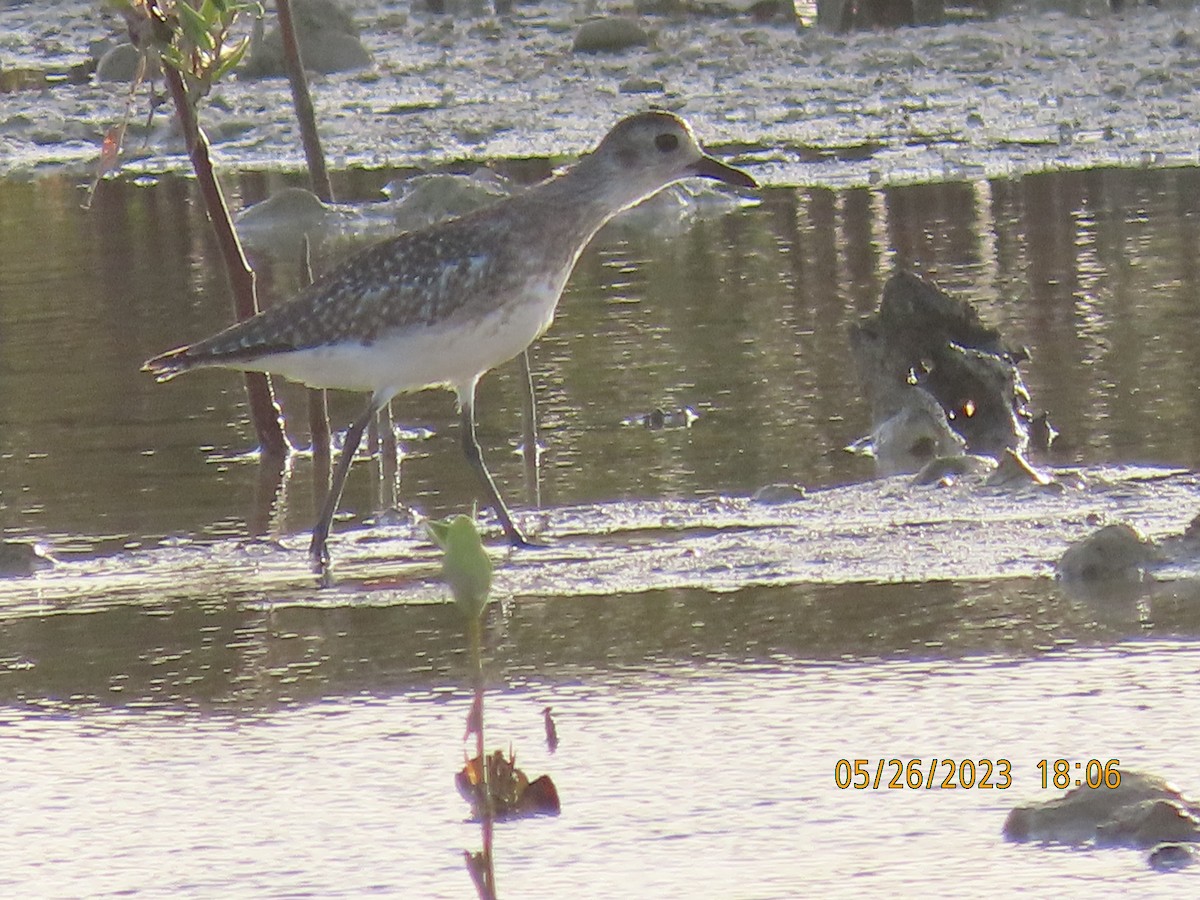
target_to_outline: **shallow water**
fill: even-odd
[[[1086,608],[1106,624],[1070,623],[1043,584],[1013,583],[994,587],[788,589],[723,596],[676,593],[521,604],[494,625],[488,720],[494,745],[513,743],[528,773],[551,772],[565,804],[562,817],[501,825],[496,838],[498,881],[503,896],[734,897],[957,895],[970,882],[973,896],[1186,892],[1186,875],[1152,875],[1136,851],[1069,851],[1006,844],[998,834],[1008,807],[1040,795],[1040,759],[1120,759],[1123,766],[1151,768],[1186,784],[1200,762],[1193,742],[1200,666],[1194,596],[1174,613],[1134,603]],[[478,836],[452,786],[468,697],[454,612],[444,607],[251,610],[214,603],[207,609],[118,610],[6,627],[6,641],[34,651],[3,679],[0,756],[10,820],[0,884],[16,894],[66,898],[131,892],[139,896],[354,896],[370,893],[451,898],[470,894],[458,850],[478,846]],[[1006,790],[839,790],[833,776],[838,759],[1009,760],[1013,784]],[[542,743],[541,710],[552,705],[562,745],[550,756]],[[1022,616],[1045,639],[1042,648],[1012,645]]]
[[[1137,464],[1200,470],[1197,376],[1197,11],[1139,9],[1124,18],[1047,16],[1021,8],[997,22],[842,36],[738,19],[649,17],[658,45],[619,57],[573,58],[564,51],[583,7],[521,5],[502,27],[468,17],[432,19],[388,2],[355,4],[376,70],[319,80],[315,91],[328,153],[339,173],[339,199],[372,202],[394,166],[579,152],[595,141],[597,123],[655,102],[682,108],[704,139],[772,185],[755,208],[637,216],[606,231],[582,259],[551,331],[533,350],[545,447],[542,491],[554,551],[501,558],[487,636],[490,745],[515,747],[520,765],[558,782],[563,816],[500,826],[496,849],[500,896],[678,897],[1187,895],[1195,876],[1152,874],[1142,853],[1008,845],[999,835],[1008,808],[1041,797],[1039,759],[1120,760],[1196,788],[1200,605],[1192,572],[1165,572],[1163,583],[1068,591],[1047,578],[1060,547],[1106,517],[1124,517],[1156,536],[1180,531],[1195,513],[1195,476],[1137,470]],[[135,122],[127,174],[101,186],[92,212],[78,208],[101,135],[124,111],[122,86],[84,85],[0,95],[0,172],[26,179],[0,181],[0,535],[46,541],[63,562],[57,571],[0,582],[0,891],[11,896],[471,896],[460,853],[480,840],[451,781],[462,760],[467,671],[456,611],[438,602],[433,559],[406,524],[366,529],[393,493],[367,463],[355,466],[332,547],[343,583],[318,591],[303,564],[304,532],[312,520],[309,462],[298,458],[279,503],[260,484],[237,376],[204,372],[161,387],[136,371],[144,358],[226,324],[227,292],[190,182],[168,175],[186,164],[161,114],[146,139]],[[1025,380],[1063,436],[1048,464],[1086,467],[1090,484],[1061,499],[959,491],[921,496],[900,482],[810,493],[870,478],[870,463],[840,449],[867,430],[867,413],[847,358],[846,327],[872,310],[891,266],[906,264],[978,299],[982,313],[1034,353]],[[273,170],[300,164],[282,81],[224,84],[205,113],[233,205],[242,206],[295,179]],[[404,452],[398,501],[433,516],[465,510],[477,494],[459,454],[451,397],[433,391],[395,403]],[[5,63],[54,70],[82,61],[87,41],[108,28],[88,2],[5,5]],[[1009,790],[838,790],[838,759],[1010,760]],[[515,453],[521,408],[512,370],[487,377],[479,398],[484,449],[519,518],[539,525]],[[297,253],[255,257],[264,302],[294,291]],[[811,500],[766,510],[743,499],[764,483],[805,484]],[[652,431],[627,420],[687,406],[700,416],[691,427]],[[541,740],[543,707],[553,706],[563,744],[550,756]],[[291,429],[303,445],[302,394],[282,390]],[[621,94],[631,74],[662,80],[658,95]],[[315,248],[318,270],[348,249],[339,242]],[[358,398],[335,398],[335,426],[357,410]],[[498,166],[525,178],[539,163]],[[373,206],[376,235],[391,214]]]
[[[451,779],[461,760],[467,672],[455,610],[376,585],[324,593],[310,584],[299,552],[273,562],[295,570],[286,593],[249,578],[243,564],[272,545],[243,541],[260,532],[299,548],[312,517],[307,460],[298,459],[278,509],[261,501],[238,377],[204,372],[161,386],[136,371],[144,357],[224,325],[229,301],[188,182],[106,183],[89,213],[70,177],[0,184],[0,225],[5,233],[0,331],[0,520],[7,538],[42,538],[72,567],[100,566],[109,575],[56,594],[58,574],[7,583],[0,593],[0,780],[9,835],[0,842],[0,886],[13,895],[266,896],[468,896],[460,851],[479,842]],[[1099,594],[1063,592],[1040,567],[981,566],[966,579],[922,576],[922,533],[880,528],[885,571],[847,584],[648,591],[549,582],[494,611],[488,634],[491,744],[514,747],[529,774],[551,773],[564,800],[561,818],[502,825],[496,847],[501,896],[777,897],[977,894],[1179,893],[1182,875],[1152,875],[1141,853],[1007,845],[999,835],[1008,808],[1041,795],[1038,759],[1110,760],[1164,774],[1195,794],[1200,608],[1190,581]],[[870,464],[841,450],[869,425],[846,353],[846,326],[873,309],[890,267],[907,264],[977,298],[983,314],[1033,351],[1026,382],[1064,435],[1052,464],[1200,467],[1195,246],[1197,169],[1086,172],[894,188],[765,190],[761,204],[681,224],[617,222],[584,255],[549,335],[533,349],[545,446],[543,497],[548,509],[605,502],[592,516],[620,516],[643,498],[700,506],[780,480],[820,489],[870,478]],[[476,490],[459,456],[452,398],[433,391],[394,404],[404,435],[399,500],[434,516],[469,508]],[[1010,759],[1014,784],[1007,790],[838,790],[837,759]],[[519,515],[533,519],[515,454],[521,409],[514,370],[485,378],[479,405],[485,452]],[[1180,531],[1195,512],[1190,475],[1150,505],[1125,496],[1128,518],[1155,534]],[[348,489],[334,555],[375,516],[381,491],[370,464],[358,464]],[[640,412],[686,406],[700,414],[691,427],[656,431],[622,422]],[[257,259],[267,302],[296,282],[292,260]],[[174,569],[177,584],[137,575],[155,553],[204,558],[204,566]],[[366,199],[392,175],[382,171],[340,175],[339,196]],[[235,204],[259,198],[283,178],[252,173],[228,179]],[[563,744],[552,757],[541,742],[543,707],[553,706]],[[1086,530],[1086,501],[1072,493],[1071,528]],[[1022,501],[994,497],[998,518],[1011,519]],[[336,399],[337,423],[356,410],[358,399]],[[346,249],[340,245],[318,247],[318,268]],[[536,580],[536,564],[521,556],[510,566]],[[302,409],[303,395],[286,389],[285,410]]]
[[[1200,406],[1192,336],[1200,326],[1194,260],[1199,170],[1103,170],[1001,181],[870,190],[767,190],[760,206],[700,220],[687,229],[614,225],[587,251],[572,279],[553,329],[532,349],[544,445],[542,499],[549,506],[602,500],[748,494],[768,482],[791,481],[815,488],[869,478],[872,465],[841,450],[870,427],[848,355],[847,327],[874,308],[890,267],[909,265],[976,299],[982,314],[1033,355],[1024,372],[1037,409],[1047,410],[1063,437],[1049,462],[1063,464],[1143,463],[1195,468],[1200,460]],[[240,380],[235,374],[203,372],[160,386],[136,370],[151,354],[219,329],[230,316],[224,280],[186,182],[166,178],[152,185],[106,184],[93,211],[81,211],[74,180],[56,178],[0,188],[0,221],[9,240],[4,265],[4,362],[0,374],[0,489],[4,534],[48,540],[61,550],[106,550],[186,536],[303,531],[311,520],[310,481],[303,461],[289,483],[282,519],[268,522],[254,498],[257,484]],[[399,500],[434,516],[462,509],[475,498],[473,479],[460,459],[453,399],[433,390],[395,401],[395,418],[406,431]],[[483,379],[478,406],[484,451],[506,494],[523,506],[518,378],[510,365]],[[292,293],[296,266],[258,258],[264,303]],[[364,464],[353,471],[343,508],[368,517],[380,494]],[[697,411],[693,427],[652,430],[622,421],[654,409]],[[302,393],[285,385],[281,398],[298,445],[306,443]],[[368,197],[389,178],[382,173],[359,173],[340,187],[342,195]],[[245,176],[234,199],[257,199],[279,178]],[[335,428],[357,413],[359,398],[334,395]],[[318,269],[347,248],[339,243],[317,258]]]

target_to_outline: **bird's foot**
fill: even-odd
[[[330,557],[325,542],[319,541],[314,537],[309,549],[310,568],[318,577],[320,587],[329,587],[332,583],[332,576],[330,564]]]
[[[551,546],[549,542],[536,538],[529,538],[519,530],[514,528],[510,531],[506,531],[506,536],[510,545],[514,548],[536,550],[549,548]]]

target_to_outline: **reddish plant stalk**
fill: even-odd
[[[276,8],[283,46],[285,64],[313,191],[324,202],[333,203],[333,193],[315,121],[315,112],[308,86],[294,24],[290,0],[277,0]],[[324,486],[317,498],[318,509],[322,504],[329,485],[331,431],[328,416],[328,400],[325,390],[313,389],[308,392],[309,425],[317,478]]]
[[[239,322],[258,313],[254,274],[247,261],[233,226],[225,199],[215,176],[207,140],[199,126],[180,73],[166,64],[162,71],[173,100],[208,216],[215,233],[233,295],[235,317]],[[262,373],[247,372],[244,376],[252,421],[263,456],[272,459],[284,459],[291,449],[283,429],[279,408],[275,402],[269,377]]]

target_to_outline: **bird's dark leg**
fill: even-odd
[[[484,463],[476,435],[473,409],[474,397],[473,387],[467,396],[460,396],[461,412],[461,421],[464,454],[477,475],[487,494],[490,503],[500,520],[503,529],[511,545],[522,547],[535,547],[514,524],[507,508],[499,493],[493,480]]]
[[[527,485],[532,502],[536,509],[541,509],[540,474],[540,453],[536,412],[536,402],[528,347],[519,357],[525,394],[523,401],[523,440],[525,469]]]
[[[373,396],[364,413],[350,425],[347,431],[334,475],[318,520],[313,529],[309,552],[313,570],[322,575],[327,574],[330,560],[327,548],[327,541],[331,527],[344,487],[348,472],[365,430],[374,419],[379,407]]]

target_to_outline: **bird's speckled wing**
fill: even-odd
[[[513,282],[502,271],[511,264],[505,217],[490,216],[474,215],[384,240],[345,260],[292,299],[192,345],[174,350],[148,361],[145,368],[167,378],[196,366],[229,364],[278,353],[342,342],[371,343],[386,334],[452,319],[460,311],[480,299],[481,285],[487,285],[490,302]]]

